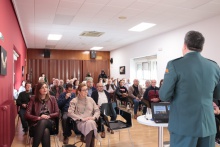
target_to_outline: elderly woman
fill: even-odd
[[[98,133],[97,132],[97,128],[95,120],[97,120],[98,119],[100,115],[100,111],[98,107],[94,101],[91,97],[87,97],[88,91],[86,84],[81,84],[78,86],[77,93],[77,97],[72,100],[71,99],[70,105],[68,111],[68,116],[72,118],[76,122],[78,130],[86,137],[86,147],[94,147],[94,135],[99,141],[100,139],[100,137]]]
[[[45,83],[38,83],[36,87],[36,96],[32,97],[28,105],[26,113],[26,117],[29,123],[31,132],[33,132],[33,147],[38,147],[41,141],[42,147],[50,147],[50,131],[54,130],[56,125],[55,122],[55,118],[58,118],[59,114],[59,109],[55,97],[49,95],[48,92],[48,85]]]

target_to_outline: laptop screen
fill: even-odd
[[[169,116],[170,107],[170,103],[164,102],[160,102],[162,103],[151,103],[152,111],[152,117],[155,122],[168,122]]]
[[[167,106],[156,106],[158,105],[154,106],[154,114],[167,114],[166,107]]]

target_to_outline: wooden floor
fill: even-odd
[[[120,146],[128,147],[132,147],[132,145],[135,147],[147,147],[145,146],[152,147],[157,147],[158,145],[157,141],[158,139],[158,132],[156,127],[149,127],[138,123],[137,120],[133,119],[133,126],[130,130],[131,140],[129,138],[129,134],[127,129],[123,130],[120,130],[120,141],[119,138],[119,133],[118,131],[113,134],[110,134],[106,132],[106,138],[103,138],[101,142],[101,146],[103,147],[107,147],[108,145],[108,134],[109,136],[110,142],[109,146],[112,147],[122,147]],[[20,120],[16,129],[15,137],[12,144],[12,147],[18,147],[25,146],[25,143],[26,137],[22,131],[22,128]],[[59,146],[62,147],[62,139],[63,139],[61,126],[60,125],[58,139],[59,137]],[[169,139],[169,133],[167,129],[168,128],[164,128],[164,141],[168,141]],[[75,134],[73,133],[71,137],[69,139],[69,144],[74,144]],[[51,136],[51,147],[55,147],[54,140]],[[79,141],[79,137],[77,137],[75,141]],[[80,147],[81,143],[80,143],[76,145],[78,146],[76,147]],[[95,146],[100,146],[97,142]],[[16,118],[16,123],[14,124],[17,124],[17,120]],[[83,143],[83,147],[86,145],[84,144]]]
[[[157,147],[158,145],[158,132],[156,127],[151,127],[143,125],[138,123],[137,120],[133,119],[133,126],[130,130],[131,138],[132,140],[129,139],[129,134],[127,129],[125,130],[121,130],[120,133],[120,141],[119,138],[119,132],[115,132],[114,134],[110,134],[106,132],[106,138],[102,139],[101,146],[103,147],[107,147],[108,145],[108,136],[109,134],[110,142],[109,146],[112,147],[139,147]],[[25,146],[25,143],[26,137],[22,131],[21,123],[19,120],[16,130],[15,137],[12,144],[12,147],[20,147]],[[58,139],[59,137],[59,147],[62,147],[62,139],[63,139],[61,126],[60,125]],[[169,141],[169,133],[167,129],[168,128],[164,128],[164,141]],[[74,144],[74,135],[75,137],[74,132],[71,137],[69,139],[69,144]],[[51,136],[51,147],[55,147],[54,140]],[[81,142],[75,146],[79,147],[81,146]],[[75,141],[79,141],[79,137],[77,137]],[[100,146],[97,142],[95,146]],[[14,124],[17,124],[17,120],[16,118],[16,123]],[[83,147],[86,145],[84,144],[83,143]]]

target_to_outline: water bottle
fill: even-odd
[[[152,118],[151,109],[149,108],[147,108],[146,114],[146,118],[147,120],[151,120]]]
[[[130,110],[130,107],[128,102],[127,104],[127,108],[126,106],[127,110]]]

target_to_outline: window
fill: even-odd
[[[143,85],[145,88],[144,84],[145,86],[145,81],[148,80],[156,79],[157,81],[157,57],[155,56],[149,56],[147,57],[146,57],[134,59],[136,64],[136,76],[139,80],[141,85]]]

